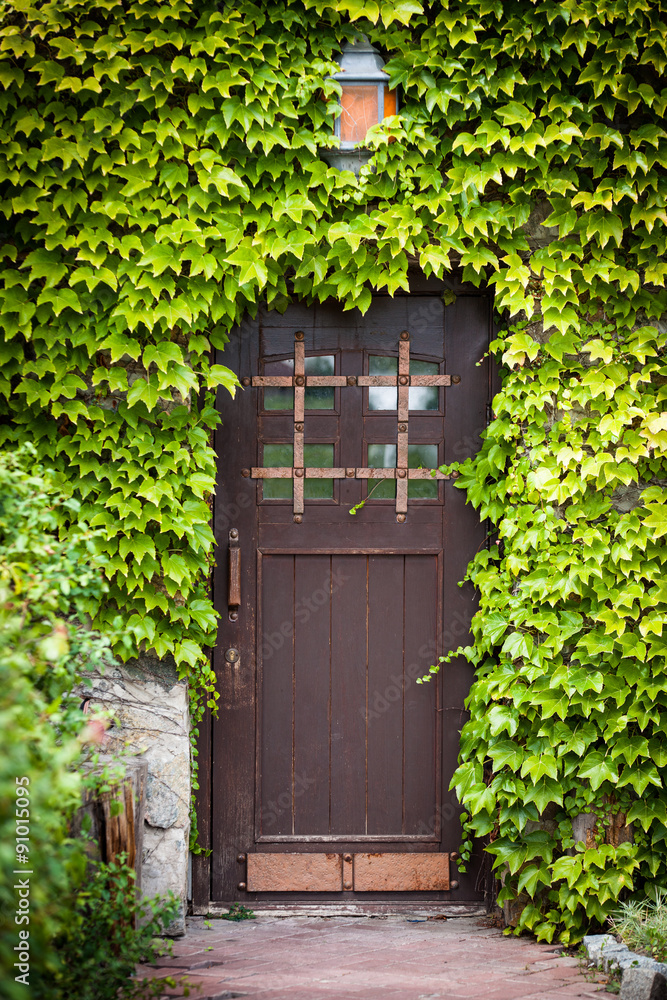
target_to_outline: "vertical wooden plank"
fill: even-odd
[[[334,555],[332,559],[332,620],[331,625],[332,647],[331,686],[332,694],[331,755],[331,834],[357,835],[365,833],[366,815],[366,712],[367,648],[367,557],[363,555]]]
[[[213,598],[221,617],[213,661],[219,695],[219,715],[212,721],[210,782],[204,792],[211,790],[210,855],[211,899],[231,900],[238,898],[239,866],[236,856],[252,847],[255,815],[256,733],[256,692],[255,629],[258,598],[256,573],[257,531],[256,503],[258,487],[256,481],[241,476],[241,470],[258,464],[258,444],[255,432],[258,406],[257,390],[246,391],[233,397],[220,388],[217,403],[222,419],[215,432],[215,448],[218,458],[218,490],[215,498],[213,529],[216,540]],[[252,376],[258,372],[257,347],[258,323],[248,319],[232,332],[229,343],[216,359],[236,372]],[[236,620],[230,622],[227,603],[228,530],[233,527],[239,530],[239,543],[243,552],[241,589],[245,599]],[[225,660],[225,651],[235,647],[241,654],[238,667]]]
[[[331,557],[327,555],[296,555],[295,560],[295,645],[294,802],[294,833],[299,834],[328,834],[330,807],[330,693]]]
[[[294,555],[267,555],[263,557],[261,592],[262,602],[260,649],[260,679],[259,732],[260,756],[258,780],[259,801],[258,834],[265,836],[291,833],[293,829],[293,676],[294,654]]]
[[[439,826],[439,793],[436,782],[439,770],[436,756],[439,749],[436,718],[436,696],[439,685],[439,678],[426,685],[417,685],[414,679],[424,673],[429,665],[419,654],[420,647],[437,639],[437,604],[439,593],[437,574],[438,561],[436,556],[405,555],[405,647],[406,681],[404,708],[405,745],[404,750],[405,789],[404,808],[404,834],[434,834]]]
[[[400,834],[402,830],[403,796],[403,681],[404,603],[404,556],[400,555],[368,556],[368,584],[369,620],[367,756],[368,780],[367,821],[369,834]]]

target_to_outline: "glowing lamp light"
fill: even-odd
[[[333,76],[342,86],[341,111],[335,122],[335,134],[339,141],[338,149],[321,151],[331,166],[341,169],[351,169],[357,174],[362,162],[367,162],[371,154],[361,149],[369,129],[389,115],[396,114],[397,108],[396,91],[390,91],[388,86],[389,76],[384,70],[384,60],[363,34],[353,42],[346,43],[338,60],[341,69]]]

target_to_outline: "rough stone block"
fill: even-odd
[[[620,1000],[667,1000],[667,980],[661,973],[646,967],[625,968],[622,978]]]
[[[651,958],[647,956],[642,956],[628,950],[625,954],[621,955],[617,963],[619,968],[622,970],[633,968],[650,968],[655,972],[662,972],[662,968],[658,968],[656,962]]]
[[[602,957],[602,951],[617,943],[614,937],[608,934],[600,934],[598,935],[588,935],[583,938],[583,944],[586,949],[590,960],[596,965],[600,964]]]
[[[168,931],[173,937],[186,932],[184,920],[187,892],[187,847],[189,839],[190,777],[189,701],[186,681],[180,680],[172,658],[160,660],[153,656],[146,656],[101,674],[91,675],[92,686],[81,690],[92,702],[92,706],[111,710],[115,723],[108,731],[104,752],[125,756],[138,754],[148,767],[145,802],[141,889],[145,895],[165,894],[171,889],[181,901],[181,915]]]
[[[629,953],[625,945],[614,942],[614,944],[607,946],[602,949],[601,960],[602,967],[605,972],[609,972],[616,968],[621,968],[621,963]]]
[[[166,830],[146,825],[144,833],[143,873],[142,891],[146,896],[163,895],[170,890],[179,898],[179,912],[176,918],[166,930],[168,936],[176,937],[185,934],[188,843],[189,832],[179,827],[172,827]]]
[[[152,773],[148,777],[146,796],[146,822],[153,827],[168,829],[176,823],[179,813],[179,795],[165,780],[164,770],[162,769],[159,777]]]

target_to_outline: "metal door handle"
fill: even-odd
[[[238,621],[238,610],[241,604],[241,553],[239,545],[239,530],[234,528],[229,531],[228,566],[228,599],[229,621]]]

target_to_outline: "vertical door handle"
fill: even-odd
[[[228,563],[228,601],[229,621],[238,621],[238,614],[241,603],[241,553],[239,545],[239,534],[238,529],[232,528],[229,532]]]

